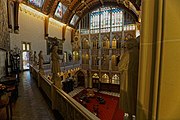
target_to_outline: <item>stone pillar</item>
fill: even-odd
[[[161,55],[160,74],[159,81],[158,102],[157,106],[158,106],[157,120],[180,120],[180,106],[180,97],[179,93],[180,89],[180,65],[179,60],[180,62],[180,55],[179,57],[180,51],[180,23],[179,21],[180,17],[179,12],[175,12],[180,10],[180,1],[178,0],[163,0],[163,15],[161,18],[163,19],[162,24],[162,50]]]
[[[90,28],[89,30],[89,37],[88,35],[89,39],[89,70],[91,70],[92,62],[92,50],[91,52],[92,48],[92,43],[91,45],[92,41],[91,43],[90,32]]]
[[[112,68],[112,12],[110,12],[110,42],[109,55],[109,59],[108,57],[109,61],[109,69],[111,72]],[[111,9],[112,9],[112,8],[111,7]]]
[[[89,87],[92,88],[92,72],[90,70],[89,75]]]
[[[20,2],[16,1],[14,3],[14,33],[19,33],[19,29],[18,20],[18,15],[19,7],[19,3]]]
[[[80,61],[80,65],[82,65],[82,44],[80,31],[81,29],[80,25],[81,27],[81,22],[79,22],[79,36],[78,34],[80,45],[79,43],[80,47],[79,45],[80,49],[79,50]]]
[[[159,75],[160,66],[161,46],[161,34],[162,28],[161,30],[162,18],[162,0],[157,1],[155,0],[150,0],[152,1],[146,0],[142,0],[142,14],[141,33],[139,59],[139,67],[138,88],[137,104],[136,119],[139,120],[156,120],[157,108],[158,88],[160,73]]]
[[[52,77],[52,81],[55,85],[56,86],[61,89],[62,89],[61,81],[61,77],[59,77],[59,75],[55,73],[53,73]]]
[[[125,17],[124,19],[125,14],[124,13],[126,12],[122,11],[123,15],[122,13],[122,32],[121,45],[121,54],[120,55],[122,56],[124,52],[124,47],[123,49],[125,37],[124,32],[124,25]]]
[[[88,86],[88,76],[86,72],[85,79],[85,88],[89,87]]]
[[[49,17],[45,17],[44,24],[44,36],[45,38],[48,37],[49,33],[48,31],[49,21]]]
[[[98,61],[99,59],[98,63],[99,63],[98,69],[101,70],[101,65],[102,61],[101,57],[102,59],[101,53],[102,55],[101,50],[102,49],[101,42],[102,42],[101,39],[101,15],[99,13],[99,33],[98,46],[98,59],[99,57]],[[101,10],[101,9],[100,8],[100,10]]]

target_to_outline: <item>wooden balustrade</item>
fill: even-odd
[[[38,72],[34,67],[30,66],[31,71],[31,75],[38,81],[38,85],[43,91],[49,99],[51,101],[52,109],[58,110],[58,112],[62,115],[65,120],[100,120],[99,118],[89,111],[83,106],[75,100],[62,90],[56,87],[53,83],[53,82],[48,79],[43,75]],[[38,75],[38,77],[34,77],[37,75]]]

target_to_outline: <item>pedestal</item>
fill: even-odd
[[[57,76],[59,75],[54,73],[53,72],[52,81],[55,85],[57,87],[61,89],[62,89],[61,81],[61,77]]]

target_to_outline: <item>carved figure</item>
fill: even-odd
[[[58,48],[57,46],[54,46],[51,54],[52,67],[51,72],[56,74],[60,72],[60,63],[59,62],[60,58],[57,52]]]
[[[34,55],[33,60],[34,58],[33,62],[34,60],[34,66],[37,66],[38,60],[36,53],[36,51],[34,51]]]
[[[129,39],[131,40],[127,40],[127,41],[125,44],[125,48],[126,48],[125,52],[122,56],[120,61],[118,65],[120,74],[121,75],[120,84],[120,108],[124,110],[124,112],[129,114],[129,119],[132,120],[132,115],[134,115],[136,114],[136,110],[137,92],[138,74],[138,69],[139,53],[137,41],[134,39]]]
[[[33,61],[33,54],[31,50],[29,53],[29,61],[31,65]]]
[[[38,55],[39,57],[39,70],[43,70],[43,65],[44,61],[43,54],[42,53],[44,52],[40,51]]]
[[[58,88],[62,89],[61,83],[61,79],[59,75],[60,71],[60,61],[59,63],[60,58],[57,52],[58,48],[57,46],[54,46],[51,54],[52,68],[51,72],[53,73],[52,78],[52,80]]]

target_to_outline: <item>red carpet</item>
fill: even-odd
[[[91,98],[89,98],[89,103],[85,103],[84,101],[85,105],[84,106],[90,111],[93,113],[94,112],[93,107],[93,106],[98,105],[98,114],[97,116],[102,120],[123,120],[123,113],[124,115],[123,111],[118,109],[118,104],[119,98],[117,97],[112,96],[108,95],[95,92],[95,96]],[[79,97],[83,95],[84,93],[86,96],[86,90],[84,90],[78,94],[76,96],[72,97],[80,103],[83,104],[80,100]],[[97,101],[97,96],[100,96],[105,100],[105,104],[99,104],[98,99]]]

